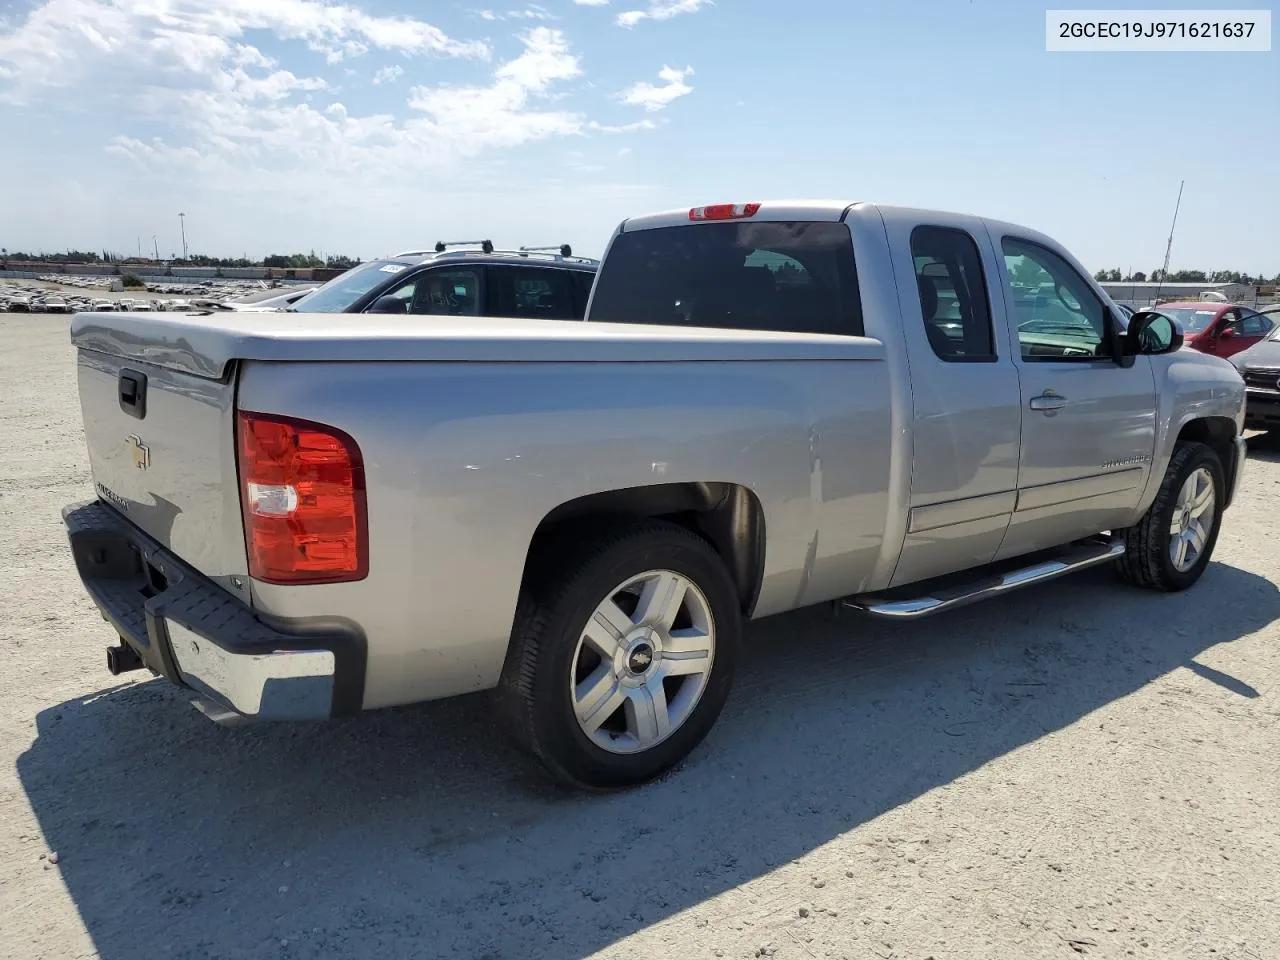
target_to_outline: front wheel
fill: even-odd
[[[1219,457],[1211,447],[1195,442],[1179,445],[1170,461],[1160,488],[1148,511],[1136,525],[1121,532],[1126,550],[1116,563],[1123,578],[1136,585],[1164,591],[1184,590],[1194,584],[1204,572],[1216,543],[1221,523],[1225,489],[1223,468]]]
[[[574,547],[546,552],[557,559],[538,570],[524,588],[499,693],[513,732],[560,779],[574,785],[601,788],[626,786],[651,779],[683,759],[708,733],[728,697],[742,627],[737,590],[723,562],[707,542],[683,528],[663,522],[645,522]]]

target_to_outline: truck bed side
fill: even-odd
[[[279,616],[340,614],[358,621],[369,638],[366,708],[488,688],[496,683],[505,653],[530,541],[550,512],[583,496],[642,485],[716,482],[743,486],[762,509],[767,545],[755,617],[865,589],[881,561],[890,485],[889,368],[881,353],[869,349],[867,359],[641,363],[245,363],[237,403],[243,409],[309,417],[346,431],[361,444],[369,493],[370,571],[364,582],[292,588],[253,583],[255,608]]]

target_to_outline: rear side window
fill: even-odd
[[[952,362],[995,360],[990,307],[978,248],[970,235],[959,229],[920,225],[911,232],[911,247],[923,320],[931,347],[941,359]]]
[[[1270,328],[1270,324],[1268,320],[1260,314],[1252,314],[1245,317],[1242,324],[1242,333],[1246,336],[1260,336],[1268,332]]]
[[[577,316],[571,278],[566,270],[493,265],[489,269],[490,298],[488,314],[496,316],[556,319],[572,319]]]
[[[576,318],[580,319],[584,316],[589,299],[594,278],[594,273],[580,270],[571,272],[575,293]]]
[[[594,321],[849,335],[862,335],[863,327],[852,244],[845,224],[821,222],[729,222],[658,228],[620,234],[614,241],[596,280],[591,316]]]

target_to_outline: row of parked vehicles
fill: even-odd
[[[257,314],[79,314],[71,324],[95,499],[63,512],[82,583],[120,639],[107,653],[112,673],[145,668],[181,687],[217,721],[317,719],[484,690],[510,732],[564,782],[598,789],[640,783],[669,769],[703,741],[730,694],[746,621],[824,602],[892,621],[915,620],[1103,563],[1133,585],[1159,591],[1187,590],[1203,576],[1246,465],[1244,381],[1227,359],[1184,346],[1185,330],[1164,312],[1122,312],[1065,247],[1019,224],[938,211],[834,201],[719,204],[641,216],[620,224],[599,264],[562,251],[497,251],[488,243],[411,251],[363,264],[286,306]]]

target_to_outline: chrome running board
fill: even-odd
[[[1114,560],[1125,552],[1123,541],[1099,537],[1070,544],[1051,558],[1020,568],[932,590],[925,595],[899,598],[889,595],[864,595],[847,598],[841,602],[842,606],[879,618],[893,620],[916,620]],[[909,585],[891,593],[899,596],[913,588]]]

